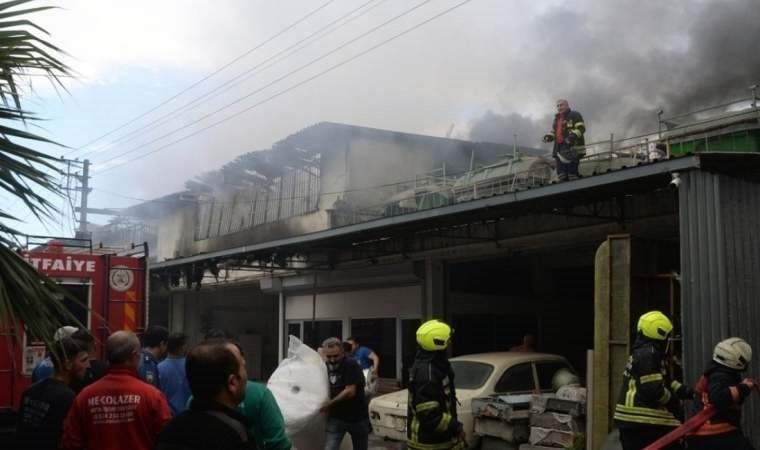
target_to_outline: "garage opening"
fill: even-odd
[[[593,346],[594,247],[566,249],[561,252],[546,252],[449,264],[448,306],[455,331],[453,350],[455,355],[510,350],[521,346],[526,335],[530,335],[535,339],[535,351],[562,354],[582,373],[585,368],[585,351]]]
[[[594,298],[595,256],[599,243],[543,249],[502,257],[448,263],[447,315],[455,329],[453,352],[457,355],[497,351],[508,351],[521,344],[525,334],[533,334],[537,351],[562,355],[585,377],[586,351],[594,347]],[[650,240],[637,239],[632,246],[630,311],[632,322],[647,310],[658,309],[673,317],[676,333],[680,332],[680,313],[678,272],[679,256],[677,241],[672,239]],[[680,353],[680,340],[677,334],[673,344],[677,358]],[[673,367],[674,373],[678,374],[679,367]],[[632,339],[636,323],[632,323]]]

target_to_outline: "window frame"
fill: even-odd
[[[537,373],[534,361],[528,361],[526,362],[518,363],[508,367],[503,371],[494,385],[494,393],[499,394],[533,393],[538,392],[538,386]],[[511,371],[519,367],[523,367],[524,366],[528,366],[531,380],[533,387],[527,390],[517,390],[513,391],[503,390],[499,390],[498,388],[505,376]]]

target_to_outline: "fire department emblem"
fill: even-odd
[[[134,282],[134,276],[133,271],[125,266],[115,266],[110,270],[109,283],[111,288],[120,292],[124,292],[131,288]]]

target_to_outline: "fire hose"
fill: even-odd
[[[709,420],[716,414],[717,410],[714,406],[710,405],[689,419],[680,426],[646,447],[642,450],[661,450],[671,444],[697,431],[703,424]],[[753,390],[760,392],[760,385],[755,384]]]

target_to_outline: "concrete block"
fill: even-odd
[[[548,400],[552,398],[556,398],[554,394],[540,394],[538,395],[532,395],[530,403],[530,412],[534,414],[539,414],[545,412]]]
[[[530,418],[530,427],[536,427],[577,433],[585,430],[584,424],[578,418],[571,415],[553,412],[546,412],[541,414],[532,414]]]
[[[529,441],[531,445],[540,445],[552,447],[560,447],[564,448],[572,446],[574,441],[574,433],[537,427],[531,427],[530,430]]]
[[[508,423],[494,418],[476,417],[474,423],[474,430],[476,435],[495,437],[511,443],[520,443],[528,441],[529,433],[529,425],[527,420],[519,422]]]
[[[564,400],[569,400],[586,404],[587,394],[587,389],[583,387],[579,386],[563,386],[558,389],[556,394],[556,398]]]
[[[557,398],[550,398],[546,400],[545,411],[556,412],[567,414],[569,414],[575,417],[583,416],[585,413],[585,403],[569,400],[565,400]]]
[[[529,416],[528,403],[521,404],[507,403],[501,400],[501,398],[486,397],[484,398],[476,398],[471,401],[473,417],[483,417],[496,418],[508,422],[516,420],[526,420]]]

